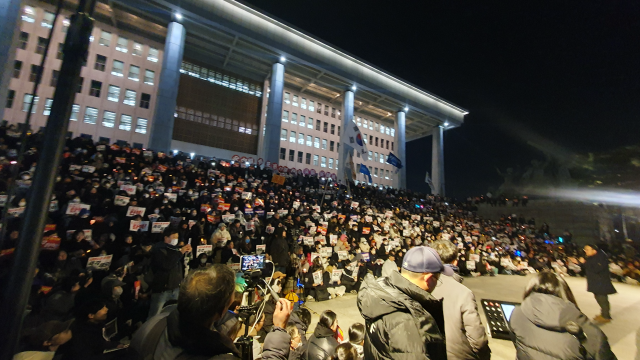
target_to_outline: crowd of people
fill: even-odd
[[[329,359],[396,358],[393,353],[426,354],[417,358],[482,359],[491,357],[487,339],[472,293],[461,283],[464,276],[520,275],[553,272],[560,277],[584,275],[587,262],[569,238],[560,244],[547,226],[517,217],[490,220],[477,217],[474,201],[456,202],[447,198],[361,184],[340,184],[315,176],[275,174],[268,168],[215,159],[193,159],[184,153],[163,153],[77,138],[68,139],[54,189],[25,320],[25,333],[16,359],[25,359],[37,352],[63,359],[158,358],[179,359],[185,352],[203,358],[233,358],[241,353],[234,340],[248,334],[252,339],[254,359]],[[20,247],[21,223],[37,161],[41,133],[30,135],[13,197],[0,194],[0,203],[6,208],[5,233],[0,248],[0,294],[4,294],[16,247]],[[311,326],[311,314],[302,304],[306,301],[324,301],[358,292],[358,305],[367,324],[353,324],[345,335],[334,312],[324,312],[310,337],[306,332]],[[261,275],[280,300],[266,291],[258,294],[258,311],[247,316],[244,305],[249,280],[240,269],[243,255],[265,255]],[[0,127],[0,159],[3,163],[0,190],[7,193],[20,139],[11,128]],[[621,266],[619,278],[638,278],[637,258],[626,249],[624,261],[637,267]],[[456,302],[438,302],[449,293],[460,294]],[[406,332],[391,331],[395,326],[406,326],[413,324]],[[387,336],[399,336],[390,343]]]

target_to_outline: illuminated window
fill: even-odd
[[[115,126],[115,121],[116,115],[114,112],[108,111],[104,111],[102,123],[103,126],[110,128],[114,128]]]
[[[55,14],[45,11],[43,19],[41,23],[41,26],[49,29],[53,27],[54,20],[55,16]]]
[[[325,150],[327,149],[327,141],[326,139],[322,139],[322,149]]]
[[[296,141],[296,132],[294,131],[290,131],[289,141],[293,143],[297,142]]]
[[[314,101],[310,99],[309,104],[308,110],[312,112],[315,111]]]
[[[316,166],[318,165],[319,156],[317,155],[313,155],[313,165]]]
[[[129,115],[122,114],[121,117],[119,126],[119,130],[129,131],[131,130],[132,122],[132,117]]]
[[[154,85],[155,76],[155,72],[147,69],[146,71],[145,69],[145,74],[144,83],[150,85]]]
[[[123,75],[124,64],[122,61],[114,60],[112,69],[111,74],[117,76],[122,77]]]
[[[321,158],[321,165],[319,165],[323,168],[325,168],[327,164],[326,163],[326,158],[327,157],[323,156]]]
[[[304,115],[300,115],[300,119],[298,124],[303,127],[307,126],[306,125],[306,117]]]
[[[280,140],[282,141],[286,141],[287,140],[287,136],[288,132],[286,129],[281,129],[281,136]]]
[[[29,110],[30,104],[33,98],[34,97],[30,94],[25,94],[23,100],[23,112],[28,112]],[[37,105],[39,98],[37,95],[34,100],[34,104],[33,106],[32,113],[36,113]]]
[[[120,88],[120,87],[112,85],[109,85],[107,98],[109,101],[118,102],[119,102]]]
[[[289,111],[285,110],[283,110],[283,114],[282,119],[283,122],[288,122],[289,120]]]
[[[303,133],[299,133],[298,136],[298,144],[304,145],[305,140],[304,139],[304,135]]]
[[[301,102],[300,107],[303,109],[307,109],[307,99],[303,97],[302,99],[301,97]]]
[[[80,110],[80,105],[76,104],[73,104],[71,113],[70,118],[71,121],[77,121],[78,119],[78,114]]]
[[[136,91],[130,90],[128,88],[125,92],[123,103],[130,106],[135,106],[136,103],[136,99],[137,95]]]
[[[293,101],[292,105],[297,107],[298,106],[299,106],[298,100],[298,98],[299,100],[298,95],[293,95]]]
[[[291,116],[291,124],[296,125],[297,125],[297,113],[292,113]]]
[[[333,163],[334,159],[333,158],[329,158],[328,165],[329,169],[333,169]]]
[[[85,110],[84,123],[90,124],[94,124],[95,125],[97,123],[98,109],[91,107],[87,107]]]
[[[35,21],[35,11],[33,7],[29,6],[25,6],[23,9],[22,16],[22,20],[29,23],[34,23]]]
[[[309,146],[313,146],[313,137],[311,135],[307,135],[306,140],[306,145]]]
[[[135,42],[134,41],[132,52],[133,55],[137,56],[141,56],[143,51],[143,45],[139,43]]]
[[[312,129],[313,129],[313,118],[309,117],[307,121],[307,128]]]
[[[146,134],[147,130],[147,119],[141,118],[137,118],[137,122],[135,130],[136,133],[145,134]]]
[[[123,37],[119,36],[118,39],[116,46],[116,50],[121,52],[126,53],[128,52],[128,39],[127,39]]]
[[[159,50],[151,47],[149,49],[149,53],[147,57],[147,60],[153,62],[158,62]]]
[[[99,44],[103,46],[110,46],[111,38],[112,38],[112,34],[103,30],[101,33],[101,38],[100,36]]]
[[[286,92],[284,94],[284,103],[289,104],[290,104],[290,93]]]
[[[51,109],[53,103],[53,99],[49,98],[47,98],[45,102],[44,111],[43,110],[43,115],[47,116],[50,115]]]
[[[128,79],[135,81],[139,81],[140,69],[139,67],[134,65],[130,65],[130,67],[128,75]]]

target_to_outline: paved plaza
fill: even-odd
[[[601,327],[607,336],[613,351],[620,360],[640,360],[637,350],[639,341],[638,332],[640,328],[640,287],[613,282],[618,294],[610,296],[613,321]],[[477,301],[485,298],[517,302],[521,302],[524,289],[529,277],[499,275],[495,277],[465,278],[464,284],[474,291]],[[356,296],[348,294],[341,298],[318,303],[312,301],[307,303],[307,307],[312,311],[312,329],[318,321],[318,314],[325,310],[330,309],[337,313],[340,327],[346,332],[351,324],[357,322],[364,322],[359,313],[356,303]],[[567,281],[575,295],[580,309],[590,318],[599,313],[599,308],[592,294],[586,291],[586,279],[569,277]],[[515,349],[511,342],[498,339],[490,339],[490,346],[492,350],[492,359],[500,360],[515,359]],[[481,310],[482,320],[486,327],[486,320]]]

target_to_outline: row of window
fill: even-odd
[[[303,127],[307,126],[306,127],[310,129],[314,128],[313,124],[314,122],[313,118],[310,117],[306,118],[305,115],[300,115],[299,118],[297,113],[291,113],[291,118],[289,111],[285,110],[283,112],[282,121]],[[336,135],[336,124],[330,124],[327,122],[321,122],[320,120],[316,120],[315,125],[315,130]],[[339,137],[341,127],[337,125],[337,134]]]
[[[298,95],[293,95],[293,102],[291,102],[291,95],[289,92],[285,92],[284,95],[284,103],[288,104],[292,104],[294,106],[299,106],[303,109],[307,109],[312,112],[316,111],[315,110],[315,103],[313,100],[309,100],[308,105],[307,104],[307,99],[303,97],[302,96],[300,104],[298,99],[299,99]],[[321,105],[319,102],[319,107],[320,109]]]
[[[34,100],[32,94],[25,94],[23,98],[22,112],[28,112],[33,99],[33,104],[32,113],[36,113],[39,100],[37,95]],[[86,107],[85,110],[83,122],[89,124],[97,124],[99,113],[98,108]],[[116,113],[104,110],[101,124],[106,127],[113,128],[116,126]],[[118,125],[119,130],[127,131],[131,130],[133,118],[129,115],[121,113]],[[140,117],[136,119],[135,133],[146,134],[147,130],[148,120]],[[80,105],[74,103],[69,121],[77,121],[80,110]],[[44,106],[43,115],[48,116],[50,115],[53,99],[47,98]],[[13,106],[15,95],[15,90],[9,90],[9,95],[6,104],[7,109]]]
[[[372,166],[368,166],[370,172],[373,176],[374,177],[378,177],[383,178],[388,180],[392,180],[390,177],[390,172],[391,171],[380,168],[379,170],[376,166],[372,170]]]
[[[385,148],[385,141],[386,143],[386,149],[390,150],[390,143],[391,145],[391,149],[393,152],[394,142],[392,141],[390,142],[389,140],[379,139],[379,138],[372,135],[367,136],[367,134],[363,132],[363,138],[364,142],[371,146],[375,145],[376,147],[380,147]]]
[[[241,133],[252,135],[257,135],[257,125],[253,124],[248,124],[242,121],[235,120],[212,114],[182,107],[177,107],[176,111],[174,115],[177,118],[196,122],[215,127],[224,128],[228,130],[237,131]]]
[[[363,127],[371,130],[378,131],[383,134],[385,134],[394,137],[395,135],[395,129],[378,123],[371,120],[363,119],[360,117],[354,117],[353,121],[361,130]]]
[[[131,54],[137,56],[143,56],[143,46],[142,44],[128,39],[122,36],[117,36],[116,45],[116,50],[125,53],[129,53],[129,44],[132,43]],[[35,23],[36,12],[35,8],[28,6],[24,6],[22,14],[22,20],[29,23]],[[45,11],[40,26],[47,28],[52,29],[55,17],[55,14]],[[102,30],[100,37],[99,44],[103,46],[110,46],[114,37],[112,33]],[[158,62],[159,58],[159,50],[150,46],[148,51],[147,60],[153,62]],[[70,23],[69,19],[65,18],[62,23],[62,32],[67,32]],[[23,49],[27,46],[25,41],[24,47],[20,47]],[[90,41],[94,40],[92,35]],[[23,41],[21,36],[21,45]]]
[[[339,152],[340,144],[341,143],[333,141],[329,141],[326,139],[322,139],[322,140],[318,137],[314,137],[310,135],[306,135],[306,142],[304,133],[297,133],[294,131],[287,132],[289,131],[286,129],[281,129],[281,136],[280,140],[285,141],[289,140],[289,142],[296,143],[296,142],[301,145],[312,146],[316,148],[321,148],[324,150],[328,150],[333,152],[335,147],[335,151]]]
[[[325,168],[334,169],[334,164],[336,169],[338,169],[338,159],[330,158],[323,156],[316,155],[309,153],[305,153],[301,151],[297,151],[297,163],[318,166]],[[288,161],[295,162],[296,160],[296,151],[291,148],[288,152]],[[287,160],[287,148],[280,148],[280,160]]]
[[[224,74],[217,71],[182,61],[180,72],[187,75],[211,82],[218,85],[259,97],[262,97],[262,89],[261,85],[253,83]]]

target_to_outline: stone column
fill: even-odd
[[[170,152],[171,148],[173,130],[180,76],[180,70],[183,57],[186,33],[184,26],[176,21],[169,23],[165,44],[162,67],[160,75],[156,102],[154,115],[154,119],[151,125],[150,138],[148,147],[156,151]]]
[[[270,90],[268,96],[265,133],[263,141],[263,158],[265,162],[278,163],[279,161],[280,138],[282,119],[284,80],[285,69],[283,64],[279,62],[274,64],[273,63],[270,84]]]
[[[433,184],[437,195],[444,196],[445,194],[444,160],[443,147],[443,125],[438,126],[433,128],[432,139],[432,170],[431,175]]]
[[[406,155],[406,144],[405,140],[406,126],[406,113],[403,111],[398,111],[396,115],[396,139],[395,139],[397,148],[396,155],[401,161],[403,166],[400,170],[395,176],[397,179],[396,183],[398,188],[403,189],[407,189],[407,177],[406,173],[407,168]]]
[[[345,171],[351,171],[346,169],[349,166],[348,161],[349,152],[353,153],[353,148],[347,145],[348,141],[346,141],[345,136],[346,130],[348,126],[352,126],[354,125],[352,121],[354,114],[354,91],[348,90],[344,92],[341,129],[340,140],[339,165],[338,167],[337,180],[343,184],[345,184]],[[354,166],[358,166],[356,163],[356,159],[354,159]],[[358,169],[356,169],[356,174],[360,173]]]

